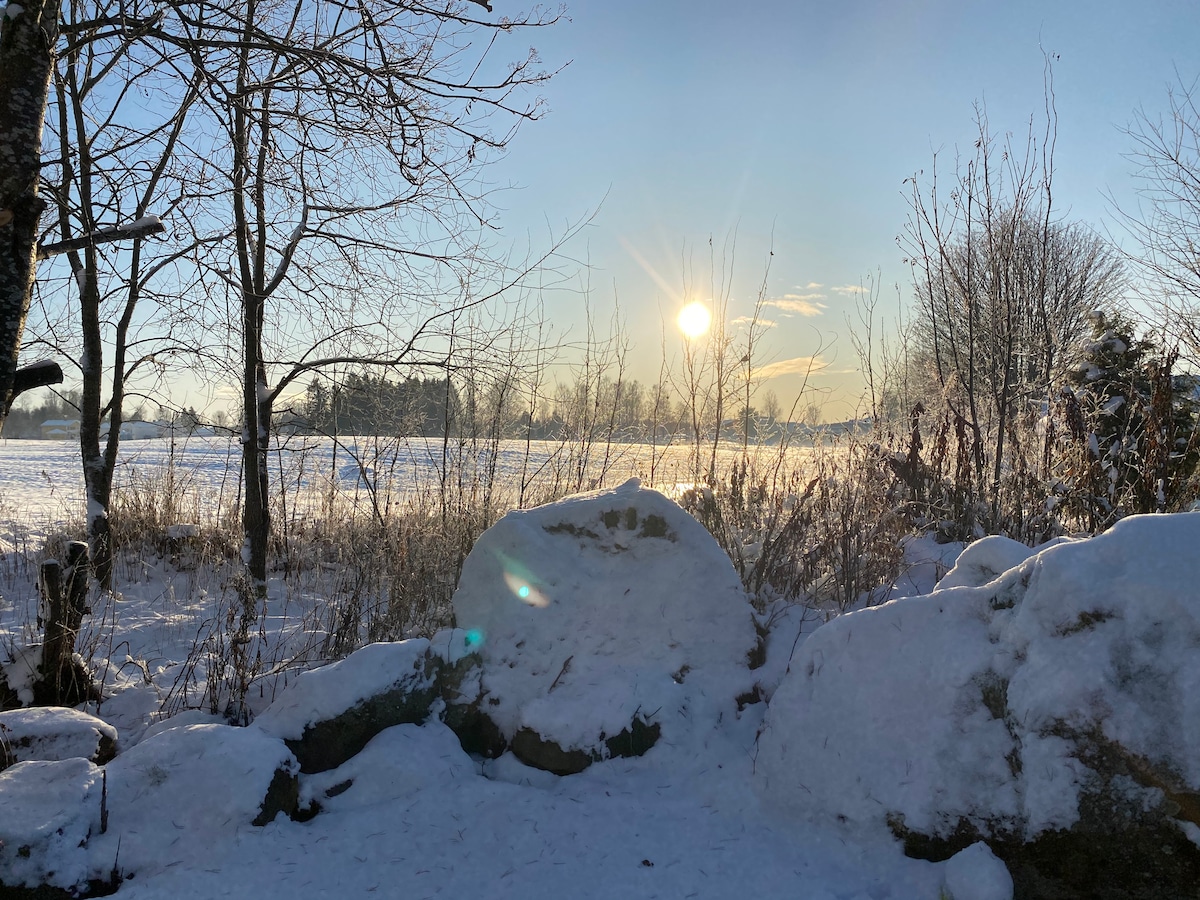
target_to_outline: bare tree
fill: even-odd
[[[969,495],[987,501],[989,529],[998,524],[1000,486],[1017,416],[1048,399],[1052,383],[1064,373],[1065,353],[1087,330],[1087,314],[1098,305],[1110,302],[1122,290],[1123,268],[1113,248],[1083,226],[1061,224],[1053,218],[1053,155],[1056,131],[1053,95],[1048,82],[1045,128],[1039,139],[1031,122],[1022,147],[992,135],[982,106],[977,108],[977,133],[971,158],[957,163],[948,193],[938,183],[937,157],[928,183],[911,178],[911,213],[904,236],[918,302],[915,338],[934,375],[942,400],[968,436],[971,457]]]
[[[1125,226],[1141,245],[1140,261],[1152,274],[1152,294],[1146,298],[1161,320],[1158,324],[1178,341],[1189,354],[1193,363],[1200,361],[1200,253],[1196,252],[1200,239],[1200,107],[1197,96],[1200,79],[1187,83],[1181,77],[1177,85],[1169,89],[1167,114],[1156,116],[1140,109],[1128,133],[1135,145],[1130,157],[1136,167],[1141,200],[1137,210],[1121,209],[1113,204]]]
[[[108,515],[129,381],[148,368],[161,375],[166,360],[177,351],[161,308],[135,316],[147,293],[156,300],[155,282],[180,256],[179,247],[160,246],[148,253],[144,240],[165,230],[159,216],[150,213],[151,203],[161,203],[157,211],[168,214],[182,201],[181,183],[171,170],[189,110],[198,98],[196,79],[184,81],[179,91],[161,91],[162,52],[145,46],[148,20],[122,18],[120,6],[89,0],[70,0],[63,10],[63,45],[56,64],[48,110],[49,138],[41,179],[55,215],[49,229],[59,240],[39,244],[38,258],[51,260],[40,279],[39,304],[48,317],[61,312],[74,321],[61,331],[44,320],[35,333],[59,355],[72,360],[81,380],[80,441],[87,502],[87,527],[93,570],[102,588],[112,588],[113,542]],[[149,91],[160,97],[162,114],[145,109],[141,101]],[[58,278],[54,260],[66,260],[69,272]],[[177,66],[188,62],[177,51],[169,60]]]
[[[489,225],[477,168],[510,140],[516,124],[539,115],[538,101],[523,99],[525,90],[549,78],[533,52],[511,67],[493,60],[493,50],[507,32],[550,23],[557,17],[535,11],[524,18],[479,19],[464,2],[364,2],[352,7],[287,0],[226,0],[214,4],[175,0],[152,32],[156,41],[186,51],[200,81],[202,114],[188,143],[211,198],[206,219],[191,224],[213,238],[199,258],[209,299],[238,311],[238,327],[229,333],[238,348],[244,427],[244,552],[253,595],[265,592],[270,527],[267,458],[273,410],[293,384],[323,367],[343,364],[449,366],[444,326],[461,311],[495,298],[515,280],[492,266],[482,246]]]

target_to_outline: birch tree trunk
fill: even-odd
[[[39,220],[45,204],[38,194],[43,123],[59,29],[60,0],[30,0],[17,15],[0,17],[0,205],[0,428],[11,402],[19,349],[30,297],[36,262]]]

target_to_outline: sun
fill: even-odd
[[[677,320],[678,327],[688,339],[696,339],[708,332],[711,322],[711,312],[705,304],[699,301],[693,301],[682,308],[678,315]]]

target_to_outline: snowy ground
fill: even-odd
[[[92,872],[131,871],[117,897],[453,897],[526,898],[601,897],[724,898],[742,896],[861,900],[940,897],[950,884],[957,900],[995,898],[993,857],[976,854],[939,865],[906,859],[891,836],[781,812],[755,789],[756,738],[767,704],[758,703],[676,744],[664,741],[644,757],[600,762],[583,773],[561,778],[523,766],[510,755],[489,763],[466,756],[451,732],[439,723],[389,728],[339,771],[301,777],[311,791],[353,778],[353,787],[326,802],[324,812],[305,824],[280,818],[262,828],[249,824],[241,808],[261,797],[261,772],[238,756],[231,728],[215,737],[142,740],[172,725],[215,721],[199,710],[156,724],[164,707],[199,706],[204,692],[194,659],[196,629],[218,613],[211,598],[222,590],[213,573],[176,571],[163,559],[125,562],[119,572],[121,598],[96,611],[84,642],[112,697],[95,712],[118,728],[120,755],[110,765],[111,831],[89,841],[87,864]],[[260,713],[293,675],[297,646],[318,650],[323,637],[317,609],[286,608],[301,601],[274,591],[266,627],[281,664],[250,702]],[[73,471],[69,448],[61,461],[10,441],[0,457],[0,478],[20,483],[5,466],[19,449],[26,468],[23,486],[5,488],[9,502],[50,515],[65,493],[55,473]],[[0,589],[0,654],[13,655],[28,638],[36,601],[29,571],[18,563],[8,547]],[[772,637],[768,669],[777,679],[819,618],[792,610]],[[929,590],[948,562],[931,544],[911,548],[926,563],[914,569],[908,592]],[[28,472],[45,470],[41,492],[29,491]]]

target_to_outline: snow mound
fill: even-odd
[[[748,601],[729,560],[703,526],[661,493],[642,489],[636,478],[615,490],[579,495],[532,510],[510,512],[481,536],[466,561],[453,603],[458,625],[470,634],[482,659],[483,709],[508,739],[526,729],[559,746],[607,755],[601,739],[622,734],[636,720],[661,724],[666,733],[681,720],[685,706],[695,715],[703,705],[732,710],[734,697],[751,687],[748,658],[758,642]]]
[[[6,757],[9,763],[27,760],[61,760],[79,757],[100,764],[113,757],[117,735],[117,730],[101,719],[73,709],[54,707],[37,707],[0,712],[0,766],[4,766]]]
[[[1014,889],[1013,880],[1003,862],[996,857],[984,842],[978,842],[956,854],[946,862],[945,879],[945,889],[952,900],[1012,900]]]
[[[936,591],[843,616],[820,628],[802,646],[770,704],[758,758],[759,786],[772,801],[817,816],[831,816],[944,838],[966,830],[1021,841],[1052,830],[1111,828],[1102,815],[1081,823],[1082,809],[1098,794],[1137,817],[1159,808],[1168,819],[1200,786],[1200,594],[1200,514],[1130,517],[1099,537],[1050,546],[982,585],[988,570],[1025,554],[1011,543],[990,539],[964,551],[956,569]]]
[[[959,555],[954,566],[936,585],[940,590],[959,586],[978,587],[989,583],[1005,572],[1017,567],[1035,553],[1046,549],[1054,544],[1048,544],[1036,549],[1005,536],[994,535],[983,538],[967,546]]]
[[[88,852],[83,848],[92,834],[99,831],[101,815],[101,769],[83,758],[57,761],[30,761],[18,763],[0,773],[0,879],[0,885],[34,887],[45,884],[65,889],[84,888],[89,877]]]
[[[385,729],[377,735],[354,757],[336,769],[306,777],[301,796],[302,807],[314,799],[329,811],[346,812],[370,808],[382,803],[405,801],[424,790],[432,790],[479,774],[478,765],[463,751],[455,734],[442,723],[432,722],[425,725],[402,724]]]
[[[182,863],[215,862],[218,858],[214,845],[249,829],[264,812],[264,802],[278,776],[295,776],[299,766],[283,742],[256,729],[217,725],[193,725],[167,729],[122,753],[106,766],[109,820],[107,833],[91,841],[95,871],[109,872],[118,854],[121,871],[143,875]]]

